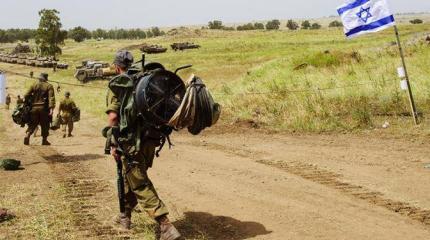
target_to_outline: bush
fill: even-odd
[[[218,20],[215,20],[208,23],[209,30],[210,29],[215,30],[215,29],[219,30],[224,28],[223,26],[223,22]]]
[[[314,23],[312,24],[310,29],[315,30],[320,29],[322,26],[318,23]]]
[[[68,37],[72,39],[76,42],[82,42],[87,39],[89,39],[93,36],[91,36],[91,32],[86,29],[82,27],[79,26],[74,28],[68,31]]]
[[[222,29],[222,30],[229,31],[233,31],[236,29],[233,27],[225,27],[225,25]]]
[[[311,25],[309,21],[308,20],[304,20],[306,21],[303,21],[301,25],[302,27],[302,29],[310,29],[311,27]]]
[[[336,21],[332,21],[329,25],[329,27],[343,27],[343,26],[342,22],[335,20]]]
[[[423,22],[423,20],[419,19],[413,19],[415,20],[411,20],[410,23],[415,24],[422,24]]]
[[[299,27],[298,23],[292,20],[288,20],[287,25],[286,25],[288,29],[293,30],[297,30]]]
[[[260,30],[264,30],[265,28],[264,24],[262,23],[255,23],[254,26],[255,29]]]
[[[243,25],[237,27],[237,30],[240,31],[255,30],[254,24],[250,23]]]
[[[279,29],[281,24],[279,20],[275,19],[276,20],[269,21],[266,25],[266,29],[269,30],[277,30]]]

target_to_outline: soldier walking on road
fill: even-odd
[[[65,91],[65,97],[60,103],[59,108],[59,112],[61,115],[62,122],[61,120],[63,134],[63,138],[69,137],[73,137],[72,133],[74,125],[72,117],[74,112],[77,108],[75,103],[70,97],[71,93],[67,91],[66,93]]]
[[[22,96],[18,95],[17,98],[16,104],[19,105],[23,104],[24,102],[24,100],[20,97]]]
[[[5,102],[6,106],[6,109],[9,110],[11,101],[11,97],[10,94],[7,94]]]
[[[32,108],[31,111],[30,123],[28,124],[28,128],[26,132],[26,136],[24,139],[24,144],[29,146],[30,137],[36,129],[39,124],[41,128],[42,141],[42,145],[51,145],[48,141],[50,123],[54,108],[55,108],[55,95],[53,86],[48,82],[48,74],[42,73],[39,77],[37,82],[36,82],[29,88],[24,97],[26,103],[31,105]]]
[[[132,211],[138,204],[153,218],[157,221],[160,226],[160,240],[174,240],[179,239],[181,235],[169,220],[167,208],[158,195],[151,181],[148,176],[147,171],[152,165],[156,150],[155,143],[149,138],[139,132],[137,133],[128,133],[128,136],[138,136],[140,144],[140,149],[137,153],[131,152],[132,147],[123,145],[119,146],[115,145],[111,148],[111,152],[117,161],[121,161],[124,169],[125,201],[125,213],[120,215],[116,220],[117,223],[122,225],[125,229],[130,229]],[[133,57],[131,53],[127,51],[119,51],[116,55],[114,63],[118,75],[110,81],[120,82],[125,85],[133,85],[133,81],[127,73],[128,68],[133,64]],[[110,127],[117,127],[125,122],[127,119],[120,119],[120,113],[126,111],[122,108],[128,107],[121,103],[120,96],[112,93],[111,103],[106,112],[108,115],[108,123]],[[135,129],[131,126],[128,126],[127,129]],[[119,148],[124,152],[118,152]]]

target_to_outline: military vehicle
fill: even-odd
[[[30,66],[48,68],[53,68],[56,64],[58,69],[67,69],[68,65],[64,63],[61,63],[60,67],[58,67],[58,62],[52,58],[48,57],[38,57],[33,55],[19,54],[18,55],[14,54],[0,53],[0,62],[2,62],[14,64],[20,64]]]
[[[143,52],[149,54],[154,54],[165,53],[167,50],[167,48],[165,48],[159,45],[147,45],[145,44],[139,49]]]
[[[19,54],[28,53],[32,53],[32,50],[30,46],[29,45],[25,45],[18,43],[15,47],[12,52],[12,54]]]
[[[60,69],[68,69],[69,65],[65,63],[60,63],[59,61],[57,64],[57,68]]]
[[[74,77],[78,79],[80,82],[84,82],[84,83],[92,79],[102,79],[111,76],[115,75],[116,73],[114,66],[108,63],[99,61],[85,60],[87,61],[83,61],[81,66],[76,67],[76,71]]]
[[[198,49],[202,46],[192,43],[187,42],[183,43],[173,43],[171,46],[171,47],[174,51],[178,51],[178,50],[182,51],[188,49]]]

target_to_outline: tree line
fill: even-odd
[[[64,34],[65,38],[69,38],[74,40],[77,42],[81,42],[87,39],[142,39],[160,36],[165,35],[165,32],[156,27],[147,30],[141,29],[109,29],[111,30],[98,29],[91,31],[79,26],[69,30],[62,30],[62,34]],[[37,29],[0,29],[0,43],[11,43],[19,41],[23,42],[27,42],[31,39],[36,39]]]
[[[249,23],[242,25],[237,26],[236,28],[232,27],[228,27],[224,26],[222,21],[218,20],[213,21],[209,22],[207,27],[203,27],[203,28],[219,30],[235,30],[239,31],[256,30],[279,30],[281,27],[281,22],[277,19],[273,19],[275,20],[268,21],[266,24],[258,22],[256,23]],[[317,22],[313,22],[313,23],[308,20],[302,21],[300,25],[295,21],[290,19],[287,23],[286,27],[291,30],[306,29],[319,29],[323,26]],[[330,23],[328,27],[341,27],[343,26],[341,22],[336,20]]]

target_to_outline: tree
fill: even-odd
[[[306,21],[303,21],[301,25],[302,27],[302,29],[310,29],[311,27],[311,25],[309,21],[308,20],[304,20]]]
[[[279,20],[275,19],[276,20],[269,21],[266,25],[266,29],[269,30],[278,30],[280,28],[280,24],[281,24]]]
[[[415,20],[411,20],[410,23],[415,24],[422,24],[423,22],[423,20],[419,19],[413,19]]]
[[[54,9],[44,9],[39,12],[40,19],[39,26],[36,33],[36,43],[40,51],[41,55],[46,56],[52,56],[56,60],[56,56],[62,53],[60,46],[64,45],[64,41],[67,36],[67,32],[62,30],[61,29],[62,25],[58,16],[59,12]]]
[[[312,24],[310,29],[315,30],[320,29],[322,26],[318,23],[314,23]]]
[[[336,21],[332,21],[329,25],[329,27],[343,27],[343,26],[342,22],[335,20]]]
[[[210,29],[223,29],[223,22],[218,20],[215,20],[208,23],[209,30]]]
[[[262,23],[255,23],[254,26],[255,29],[260,30],[264,30],[265,28],[264,24]]]
[[[161,36],[161,32],[159,28],[157,27],[153,27],[151,30],[153,34],[154,38],[155,37]]]
[[[82,27],[79,26],[72,29],[68,32],[68,37],[72,39],[77,42],[82,42],[87,39],[90,39],[91,37],[91,32],[86,29]]]
[[[240,31],[254,30],[255,29],[253,24],[251,23],[247,23],[249,24],[242,25],[237,27],[237,30]]]
[[[288,20],[287,24],[287,28],[291,30],[297,30],[299,27],[298,23],[292,20]]]

